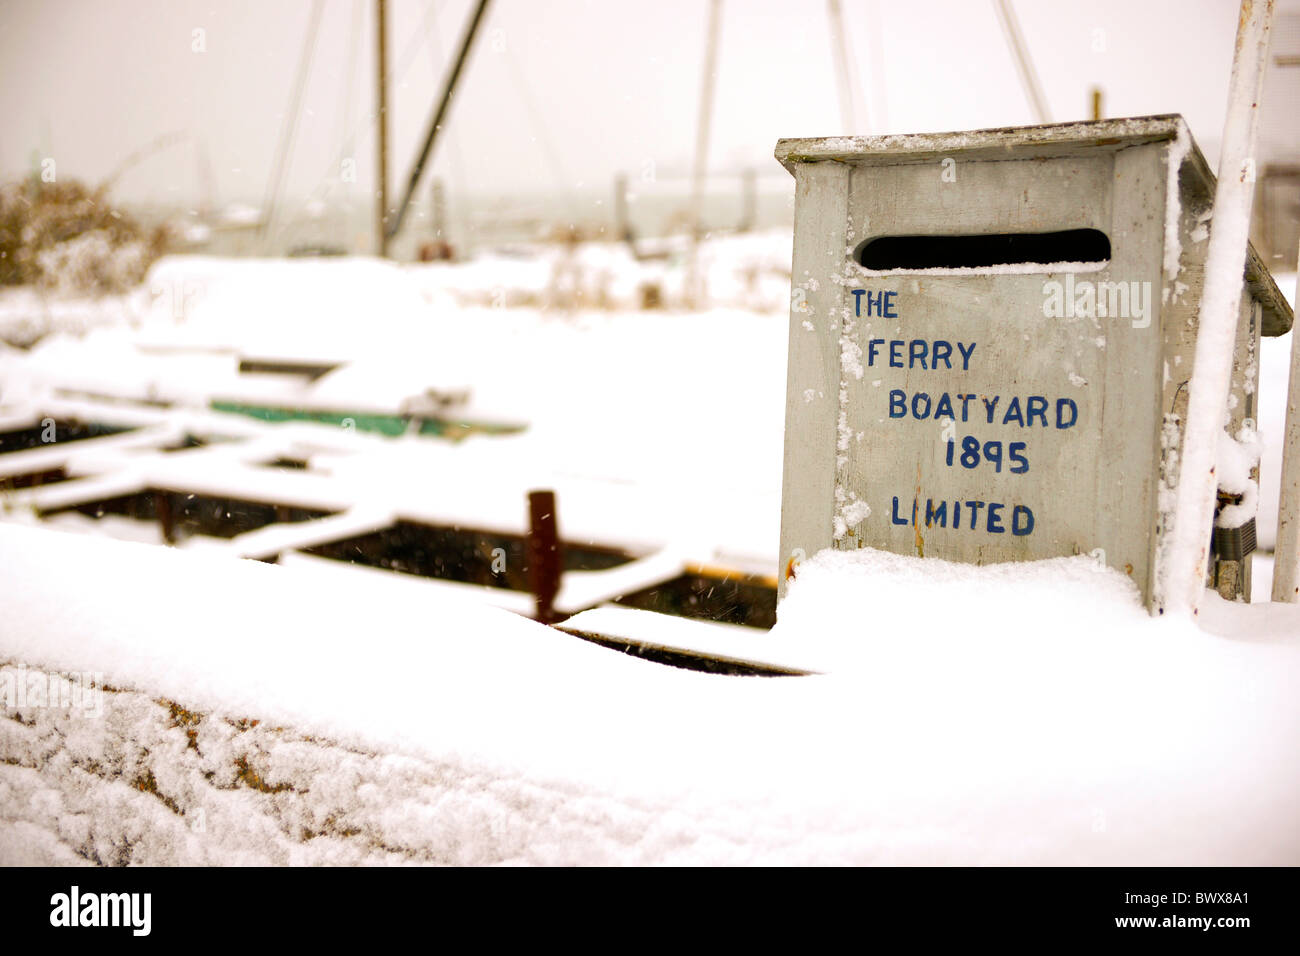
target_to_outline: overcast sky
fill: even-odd
[[[100,180],[131,154],[168,133],[187,138],[137,164],[116,186],[120,198],[197,202],[202,191],[198,142],[209,156],[217,202],[260,201],[266,187],[313,7],[307,0],[0,0],[0,172],[7,180],[30,169],[34,158],[54,157],[60,175]],[[605,188],[616,169],[637,175],[651,164],[660,178],[689,170],[696,133],[708,0],[603,0],[493,0],[434,167],[456,188],[481,192]],[[777,138],[863,132],[905,132],[1027,124],[1033,121],[989,0],[842,0],[846,30],[865,108],[852,131],[841,120],[826,3],[724,0],[710,167],[723,172],[748,165],[781,175],[770,154]],[[1016,0],[1015,4],[1055,120],[1086,119],[1091,85],[1103,86],[1107,116],[1182,112],[1213,163],[1221,130],[1236,19],[1237,0]],[[355,157],[360,191],[370,187],[374,169],[373,3],[369,0],[326,0],[288,181],[289,195],[306,196],[339,176],[341,155]],[[393,124],[391,177],[404,181],[453,47],[471,6],[469,0],[389,0]]]

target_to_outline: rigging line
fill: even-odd
[[[889,129],[888,114],[888,90],[884,65],[884,52],[882,39],[884,32],[881,24],[882,14],[877,0],[868,0],[866,5],[868,22],[867,34],[869,46],[868,62],[872,88],[876,96],[874,114],[877,118],[875,126],[875,131],[884,132]]]
[[[385,234],[388,239],[399,235],[406,214],[426,164],[429,160],[439,132],[447,120],[459,79],[469,57],[472,46],[489,4],[489,0],[478,0],[461,39],[459,50],[444,82],[444,87],[436,109],[429,121],[422,146],[413,164],[404,194],[398,206],[394,217]]]
[[[347,63],[343,76],[344,88],[344,103],[337,132],[338,154],[336,164],[337,181],[328,181],[325,195],[332,195],[335,183],[342,185],[344,164],[354,153],[355,143],[346,137],[346,131],[354,124],[355,96],[359,83],[358,78],[360,41],[362,36],[363,0],[353,0]],[[352,229],[351,218],[352,210],[351,191],[345,189],[342,197],[341,246],[350,250]],[[355,183],[355,173],[350,180]],[[313,196],[312,202],[319,201]]]
[[[851,93],[855,119],[860,125],[859,130],[863,135],[872,132],[870,104],[858,70],[858,59],[855,55],[853,42],[849,33],[845,32],[842,36],[842,42],[844,47],[845,67]]]
[[[703,214],[709,145],[716,80],[722,6],[722,0],[710,0],[704,66],[702,74],[695,157],[692,175],[692,188],[690,213],[691,237],[685,272],[685,300],[687,307],[693,310],[702,307],[704,299],[704,282],[700,262],[699,247],[704,233]]]
[[[1024,92],[1038,124],[1047,124],[1051,122],[1049,111],[1032,61],[1029,55],[1017,18],[1008,0],[993,0],[1009,49],[1015,62]]]
[[[449,128],[447,132],[448,163],[454,190],[460,198],[461,203],[465,202],[465,181],[464,170],[465,166],[458,133],[455,129]],[[426,20],[426,28],[430,51],[430,67],[435,90],[441,78],[441,71],[446,62],[448,55],[442,48],[442,40],[436,16],[429,16]]]
[[[427,33],[430,23],[436,19],[436,10],[437,0],[428,0],[422,19],[420,28],[412,32],[410,38],[396,62],[397,66],[393,74],[399,81],[404,77],[406,72],[414,61],[415,56],[423,42]]]
[[[295,138],[302,97],[313,60],[317,34],[324,5],[323,0],[313,0],[308,29],[291,96],[290,105],[282,126],[280,143],[272,176],[268,184],[268,193],[263,205],[263,217],[258,234],[262,240],[269,237],[277,203]]]
[[[353,0],[352,20],[347,65],[344,75],[344,104],[339,123],[337,141],[339,145],[339,164],[351,153],[353,142],[347,137],[346,132],[353,123],[354,103],[361,33],[361,20],[363,0]]]
[[[354,129],[355,91],[358,86],[357,78],[360,63],[359,48],[362,35],[362,21],[364,0],[353,0],[352,18],[348,51],[347,66],[343,75],[344,85],[344,105],[339,117],[339,124],[336,139],[339,145],[338,154],[331,171],[327,171],[317,182],[308,196],[293,207],[295,218],[313,203],[329,197],[341,180],[343,162],[354,155],[355,139],[344,134],[350,128]],[[345,224],[350,211],[349,207],[344,214]]]
[[[839,96],[844,135],[857,133],[857,108],[856,85],[852,72],[852,68],[848,50],[848,42],[841,12],[839,0],[828,0],[828,15],[832,56],[836,63],[839,82]]]
[[[206,141],[195,134],[192,139],[195,150],[198,173],[202,195],[198,212],[200,219],[205,219],[212,214],[216,207],[216,189],[209,151]]]
[[[508,67],[520,96],[528,113],[547,162],[556,181],[557,190],[561,195],[575,225],[579,211],[577,199],[570,186],[570,180],[561,159],[548,133],[536,104],[527,88],[515,58],[506,51]]]
[[[398,67],[388,71],[390,88],[399,87],[409,69],[422,35],[417,31],[408,42],[398,62]],[[371,112],[352,126],[343,141],[350,152],[354,152],[356,142],[361,135],[368,135],[375,130],[378,120],[378,116]],[[332,166],[326,168],[317,179],[317,184],[310,197],[317,200],[335,185]],[[431,19],[436,0],[428,0],[424,18],[426,23]],[[360,29],[354,29],[354,34],[360,34]]]
[[[158,137],[145,146],[128,155],[101,183],[98,188],[106,190],[114,185],[119,178],[137,164],[155,153],[181,142],[194,135],[188,130],[174,130]]]

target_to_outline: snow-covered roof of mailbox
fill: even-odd
[[[864,166],[932,162],[938,158],[962,153],[967,159],[992,160],[1015,152],[1018,158],[1049,158],[1102,150],[1114,150],[1143,144],[1182,140],[1189,145],[1182,165],[1184,192],[1212,201],[1216,178],[1192,137],[1181,114],[954,132],[780,139],[776,145],[775,157],[792,175],[799,163],[836,162]],[[1293,325],[1293,311],[1253,246],[1249,244],[1244,277],[1252,296],[1260,302],[1263,312],[1262,333],[1267,336],[1284,335]]]

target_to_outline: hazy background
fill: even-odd
[[[0,7],[1,114],[0,174],[19,177],[39,158],[53,157],[61,174],[98,180],[151,141],[178,130],[194,137],[155,154],[126,173],[115,188],[121,199],[197,203],[205,192],[200,153],[206,149],[217,202],[262,200],[312,9],[306,0],[199,2],[195,0],[4,0]],[[614,170],[666,177],[686,173],[693,153],[708,10],[706,0],[664,0],[654,3],[495,0],[467,70],[434,168],[453,192],[606,191]],[[723,172],[754,165],[765,175],[783,175],[770,157],[777,137],[964,128],[1033,123],[991,3],[980,0],[937,0],[904,4],[849,0],[843,5],[850,50],[864,91],[857,129],[845,130],[839,109],[826,4],[733,0],[724,4],[710,167]],[[1021,0],[1014,4],[1056,121],[1087,118],[1090,86],[1104,87],[1107,116],[1182,112],[1211,161],[1222,124],[1237,8],[1236,0],[1099,0],[1085,4]],[[327,0],[286,187],[287,196],[305,198],[338,178],[340,156],[356,158],[359,194],[371,189],[374,173],[373,3],[360,0]],[[389,0],[393,178],[404,181],[452,50],[472,4],[463,0]],[[204,52],[195,52],[195,30],[200,30]]]

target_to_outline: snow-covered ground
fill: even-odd
[[[439,506],[454,501],[469,524],[483,513],[516,515],[522,507],[521,488],[556,487],[563,529],[594,524],[615,542],[646,542],[651,547],[687,542],[705,558],[717,549],[770,574],[776,565],[783,432],[785,312],[789,278],[789,235],[777,233],[727,239],[703,256],[711,311],[633,309],[640,284],[658,283],[669,306],[680,302],[681,263],[635,262],[622,246],[593,246],[517,260],[500,257],[449,266],[402,266],[370,260],[261,262],[177,257],[161,262],[132,301],[110,303],[135,318],[89,331],[52,332],[28,353],[0,352],[0,408],[48,410],[50,398],[172,402],[174,414],[203,408],[212,397],[241,403],[398,412],[417,403],[468,396],[453,412],[474,421],[527,424],[521,434],[469,439],[456,445],[426,440],[384,442],[330,464],[334,480],[399,496]],[[285,357],[345,366],[309,385],[285,376],[238,374],[240,357],[269,360]],[[548,289],[575,276],[583,287],[609,283],[608,297],[587,294],[572,310],[550,302]],[[0,296],[0,327],[21,325],[32,303]]]
[[[1126,579],[1085,557],[982,569],[865,552],[814,556],[802,565],[771,633],[708,632],[713,652],[769,660],[814,676],[745,679],[685,671],[635,659],[404,576],[233,560],[216,545],[172,549],[115,540],[140,528],[95,521],[102,536],[52,531],[21,512],[0,523],[0,692],[90,673],[109,686],[92,714],[29,699],[0,717],[0,862],[737,862],[1287,864],[1299,863],[1300,608],[1226,603],[1207,593],[1199,624],[1151,620]],[[177,258],[160,261],[146,289],[123,299],[35,308],[30,296],[0,295],[0,331],[44,336],[31,351],[0,351],[0,417],[109,408],[173,438],[195,430],[243,440],[169,455],[141,448],[78,464],[99,487],[144,487],[166,476],[216,488],[259,484],[343,509],[347,521],[375,521],[375,508],[520,527],[528,487],[556,487],[565,536],[774,571],[779,527],[789,235],[732,237],[707,247],[708,311],[682,309],[681,261],[634,262],[619,246],[590,246],[524,260],[505,255],[452,266],[401,266],[367,260],[264,262]],[[527,424],[523,432],[463,439],[380,438],[315,424],[268,425],[206,409],[211,398],[395,411],[445,400],[467,419]],[[1280,434],[1288,339],[1265,341],[1260,390],[1264,439]],[[238,373],[239,360],[293,357],[344,366],[316,381]],[[1259,533],[1271,546],[1279,459],[1265,444]],[[293,447],[315,456],[306,474],[255,467],[254,460]],[[655,284],[669,309],[640,310],[646,283]]]
[[[1300,607],[1227,605],[1208,595],[1203,627],[1150,620],[1127,579],[1082,557],[1029,566],[976,568],[864,553],[814,557],[800,571],[774,632],[749,638],[750,649],[823,671],[818,677],[738,678],[684,671],[625,656],[498,610],[428,594],[415,584],[361,577],[350,587],[323,591],[317,576],[294,569],[37,529],[0,526],[2,686],[42,688],[0,720],[0,853],[7,862],[197,863],[418,862],[1289,864],[1300,858],[1300,766],[1292,759],[1300,732]],[[53,707],[47,674],[85,683],[87,671],[114,690]]]

